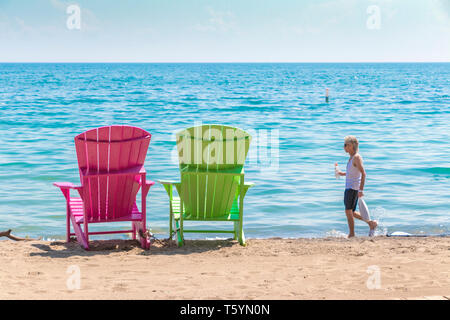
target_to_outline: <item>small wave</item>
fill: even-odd
[[[2,162],[4,163],[0,163],[0,166],[5,167],[12,167],[17,166],[23,168],[25,166],[30,166],[34,165],[32,163],[20,162]]]
[[[127,76],[129,77],[115,77],[110,79],[111,81],[116,82],[128,82],[136,80],[138,80],[137,78],[132,76]]]
[[[414,169],[421,172],[423,172],[438,175],[443,175],[450,176],[450,167],[431,167],[429,168],[420,168]]]
[[[136,90],[137,91],[132,91],[128,92],[128,94],[137,95],[147,94],[148,93],[144,91]]]
[[[326,232],[326,237],[339,238],[347,238],[347,234],[340,231],[334,230],[333,228],[333,230]]]
[[[245,100],[250,104],[253,105],[260,105],[268,103],[266,102],[268,101],[257,99],[249,99]]]
[[[230,238],[228,237],[229,238],[224,237],[206,237],[206,240],[212,241],[221,240],[226,240]]]
[[[426,234],[422,233],[418,234],[412,234],[405,232],[399,231],[397,231],[390,234],[387,234],[388,237],[446,237],[450,236],[450,234],[449,233],[435,234]]]
[[[68,105],[81,103],[100,104],[107,102],[109,102],[109,100],[108,99],[94,98],[84,97],[84,98],[69,100],[63,100],[59,101],[59,104],[64,105]]]
[[[382,225],[380,225],[380,221],[378,221],[378,227],[375,229],[374,236],[386,236],[388,233],[387,227],[386,227]]]
[[[47,242],[55,242],[60,241],[63,239],[49,238],[45,238],[45,236],[42,240],[42,241]]]

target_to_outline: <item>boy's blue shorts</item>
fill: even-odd
[[[358,201],[358,190],[350,189],[345,189],[344,198],[345,210],[351,210],[356,211],[356,209]]]

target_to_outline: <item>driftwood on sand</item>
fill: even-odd
[[[4,231],[0,231],[0,237],[6,237],[12,240],[17,241],[30,241],[37,240],[39,239],[23,238],[17,237],[13,235],[11,235],[11,231],[13,230],[9,229],[11,230]]]

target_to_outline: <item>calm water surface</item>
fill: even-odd
[[[344,171],[348,157],[343,150],[343,137],[352,133],[360,139],[360,152],[364,159],[367,175],[365,198],[373,216],[381,221],[379,233],[399,231],[440,234],[450,232],[450,64],[406,64],[0,64],[0,229],[13,228],[18,235],[62,239],[65,231],[65,201],[59,190],[51,185],[55,181],[79,182],[73,137],[87,129],[114,124],[124,124],[142,127],[153,135],[145,165],[150,179],[178,179],[178,167],[170,157],[175,147],[174,132],[199,123],[219,123],[240,127],[252,133],[254,137],[249,160],[246,167],[246,180],[256,183],[246,197],[244,218],[246,237],[310,237],[341,236],[348,231],[343,205],[344,179],[336,180],[334,176],[334,162]],[[166,237],[168,228],[168,198],[161,185],[156,185],[150,192],[148,199],[148,223],[157,237]],[[362,222],[356,221],[356,235],[366,235],[368,229]],[[323,103],[327,86],[330,90],[330,103]]]

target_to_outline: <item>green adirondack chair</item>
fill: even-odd
[[[232,233],[241,245],[245,245],[245,239],[243,225],[244,198],[248,190],[253,184],[244,182],[244,165],[251,141],[251,136],[241,129],[219,125],[204,125],[186,129],[177,134],[177,145],[180,167],[181,182],[169,181],[158,181],[163,185],[169,196],[170,206],[170,239],[175,233],[178,246],[184,245],[184,232],[209,233]],[[230,222],[234,224],[233,230],[211,229],[207,230],[189,229],[184,228],[185,221],[208,222]],[[175,188],[178,196],[174,194]]]

